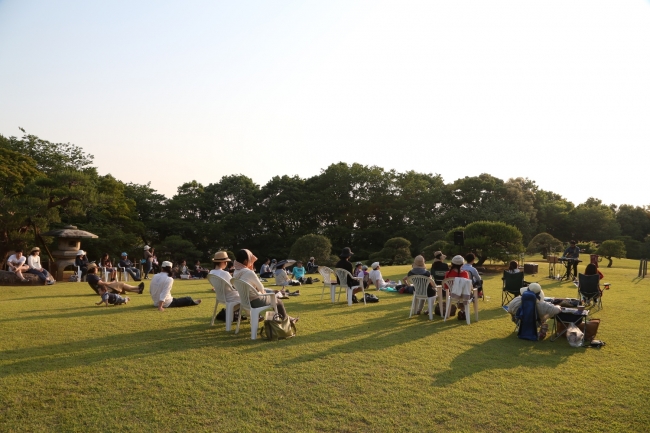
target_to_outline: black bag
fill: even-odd
[[[450,309],[449,317],[452,317],[456,315],[457,308],[455,304],[451,304]],[[442,317],[443,315],[440,311],[440,307],[439,309],[440,304],[436,303],[434,310],[434,314]],[[443,302],[443,309],[446,309],[446,302]]]
[[[365,295],[365,299],[366,303],[375,303],[379,302],[379,298],[375,295],[370,293],[366,293]]]
[[[217,320],[224,322],[226,321],[226,312],[225,308],[222,308],[218,313],[216,317]],[[233,322],[234,322],[238,321],[239,317],[239,310],[235,310],[233,316]],[[246,320],[246,316],[242,315],[242,320]]]
[[[313,284],[313,281],[311,277],[307,277],[305,283],[306,284]]]

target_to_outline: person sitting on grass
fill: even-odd
[[[101,301],[95,304],[98,305],[105,304],[105,306],[112,305],[119,305],[128,303],[131,299],[128,297],[123,297],[117,294],[113,293],[109,293],[105,287],[99,285],[98,289],[98,293],[101,297]]]
[[[271,259],[267,258],[260,268],[260,278],[271,278],[273,277],[273,273],[270,268],[270,260]]]
[[[254,270],[254,264],[257,259],[248,249],[241,249],[235,255],[235,260],[234,265],[235,271],[233,277],[240,279],[250,285],[249,294],[250,304],[252,308],[259,308],[265,306],[271,305],[271,300],[269,296],[259,296],[267,292]],[[288,315],[284,305],[281,300],[276,299],[276,306],[278,314],[281,318],[288,317],[294,323],[298,321],[298,318],[294,318]]]
[[[197,278],[206,278],[209,271],[201,266],[200,260],[196,260],[195,265],[194,276]]]
[[[290,290],[286,289],[287,285],[295,286],[299,286],[302,284],[300,282],[290,279],[285,269],[287,261],[286,260],[282,260],[276,263],[276,270],[274,271],[274,275],[277,285],[281,285],[283,287],[280,291],[283,297],[288,295],[291,296],[298,296],[300,293],[299,289],[292,293]]]
[[[88,285],[98,294],[101,287],[113,293],[121,294],[127,292],[137,292],[138,294],[142,294],[144,289],[144,282],[142,282],[137,286],[128,285],[127,283],[117,281],[108,283],[103,281],[97,274],[98,267],[93,263],[91,263],[88,268],[88,272],[86,278]]]
[[[184,275],[187,279],[192,278],[192,275],[188,266],[186,260],[183,260],[179,263],[178,268],[178,274],[181,279]]]
[[[377,290],[381,290],[389,287],[394,288],[396,287],[397,283],[388,279],[384,280],[380,270],[380,266],[379,262],[375,262],[371,264],[372,271],[369,274],[369,278],[370,284],[374,284],[376,286]]]
[[[354,272],[353,274],[355,277],[363,279],[364,289],[367,289],[369,286],[369,274],[363,270],[363,266],[361,262],[357,262],[355,266]],[[366,268],[367,270],[367,265]]]
[[[190,297],[174,298],[171,296],[171,292],[174,281],[172,277],[172,263],[168,261],[164,261],[161,265],[161,272],[152,277],[150,285],[150,293],[154,306],[161,312],[165,311],[165,308],[175,308],[199,305],[201,303],[201,299],[194,300]]]
[[[8,271],[14,272],[21,282],[25,283],[29,281],[23,276],[22,272],[26,272],[31,268],[26,264],[27,258],[23,254],[23,249],[16,249],[14,253],[7,260]]]
[[[548,330],[548,320],[561,312],[561,307],[544,301],[545,297],[541,287],[538,283],[530,283],[528,287],[523,287],[519,290],[522,295],[526,290],[531,290],[537,297],[536,307],[540,329],[538,335],[538,340],[542,340],[546,337]],[[517,323],[516,315],[521,305],[521,297],[517,295],[508,305],[508,313],[511,314],[511,318],[513,322]]]
[[[55,281],[51,274],[45,269],[42,266],[40,262],[40,247],[35,247],[30,251],[30,255],[27,259],[27,264],[29,267],[28,273],[35,274],[42,281],[43,285],[50,285],[55,284]]]
[[[314,257],[310,257],[308,263],[306,264],[306,268],[307,274],[314,274],[318,273],[318,267],[315,262],[315,258]]]
[[[298,260],[293,268],[293,275],[294,279],[295,279],[302,284],[304,284],[306,280],[305,275],[306,271],[301,260]]]

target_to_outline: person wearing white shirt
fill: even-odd
[[[230,283],[232,277],[230,273],[224,270],[230,260],[230,259],[225,251],[220,251],[215,254],[212,260],[215,264],[215,268],[209,272],[210,274],[215,275],[221,278]],[[234,290],[226,290],[226,302],[240,302],[240,297],[238,292]]]
[[[397,282],[389,281],[384,280],[380,270],[380,266],[379,262],[375,262],[370,266],[373,270],[369,273],[369,277],[370,283],[374,284],[378,290],[387,287],[395,287]]]
[[[29,267],[26,263],[27,258],[23,254],[23,249],[16,249],[14,254],[10,256],[7,260],[8,270],[15,273],[21,282],[28,282],[28,280],[24,277],[22,273],[28,271]]]
[[[41,266],[40,259],[40,247],[35,247],[30,251],[30,255],[27,259],[27,264],[29,267],[28,273],[37,275],[44,285],[46,284],[51,285],[55,283],[54,279],[48,271]]]
[[[182,307],[198,305],[201,303],[201,299],[194,300],[190,297],[174,298],[170,295],[174,280],[172,277],[172,263],[168,261],[164,261],[161,266],[162,271],[154,276],[151,280],[150,289],[150,294],[154,305],[162,312],[166,308]]]

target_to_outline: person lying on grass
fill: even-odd
[[[190,297],[174,298],[171,295],[171,291],[174,281],[172,267],[172,263],[168,261],[164,261],[161,266],[161,272],[157,274],[151,279],[150,290],[150,294],[154,305],[161,312],[165,311],[165,308],[185,307],[198,305],[201,303],[201,299],[194,300]]]
[[[92,263],[88,267],[86,279],[89,286],[99,295],[99,288],[103,288],[112,293],[121,294],[125,292],[137,292],[138,294],[142,294],[144,289],[144,282],[142,282],[137,286],[132,286],[125,283],[116,281],[109,283],[103,281],[97,274],[97,268],[96,264]]]
[[[101,297],[101,301],[95,304],[98,305],[105,304],[105,306],[112,305],[119,305],[128,303],[131,299],[128,297],[123,297],[117,294],[113,293],[109,293],[105,287],[99,285],[98,289],[98,293]]]

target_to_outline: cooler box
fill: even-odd
[[[524,273],[527,274],[537,274],[538,272],[538,264],[536,263],[525,263],[524,266]]]

